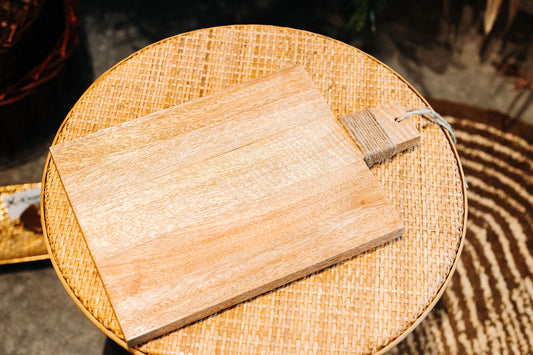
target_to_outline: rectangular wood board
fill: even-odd
[[[362,154],[334,116],[325,100],[304,69],[296,66],[217,93],[100,131],[82,138],[51,146],[51,154],[78,222],[126,339],[128,346],[133,346],[343,260],[397,237],[403,233],[403,221],[364,162]]]

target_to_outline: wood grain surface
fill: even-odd
[[[138,344],[355,255],[399,236],[403,233],[403,222],[364,162],[362,154],[333,115],[324,99],[303,68],[293,67],[211,95],[100,131],[85,137],[52,146],[50,150],[66,192],[129,346]]]

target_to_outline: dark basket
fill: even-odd
[[[66,59],[70,57],[78,42],[78,32],[79,18],[76,0],[1,0],[0,5],[0,150],[11,156],[20,143],[35,132],[53,111],[63,86],[61,75]]]

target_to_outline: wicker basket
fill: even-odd
[[[0,186],[0,265],[39,260],[48,258],[48,254],[43,236],[37,225],[40,224],[38,220],[34,221],[37,216],[30,216],[31,220],[27,223],[22,219],[13,220],[9,217],[7,207],[3,201],[4,197],[27,190],[40,187],[40,183]]]
[[[67,58],[71,55],[78,41],[77,28],[78,24],[77,5],[76,0],[7,0],[0,3],[0,78],[0,150],[12,154],[14,146],[38,129],[37,125],[46,120],[62,95],[60,74]]]
[[[437,126],[420,117],[412,117],[422,134],[419,147],[371,169],[405,220],[407,233],[398,240],[221,312],[130,350],[135,353],[169,354],[174,353],[371,353],[386,349],[404,337],[428,313],[440,296],[455,267],[463,242],[466,218],[466,200],[464,178],[456,151],[448,135]],[[367,107],[375,106],[386,100],[394,100],[407,107],[427,104],[425,100],[397,74],[375,59],[348,45],[317,34],[286,28],[253,25],[211,28],[187,33],[166,39],[137,52],[101,76],[84,94],[66,118],[55,139],[59,143],[187,101],[295,64],[303,65],[317,84],[337,117]],[[66,289],[86,315],[112,339],[125,346],[122,333],[67,199],[53,162],[49,156],[43,177],[42,202],[44,230],[52,262]]]

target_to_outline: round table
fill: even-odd
[[[252,299],[129,350],[134,353],[294,353],[372,353],[386,350],[401,340],[424,318],[438,300],[454,270],[463,244],[467,211],[464,175],[454,146],[447,132],[419,115],[411,118],[422,133],[418,147],[371,168],[387,195],[403,216],[406,229],[404,236],[383,246]],[[203,29],[168,38],[138,51],[103,74],[84,94],[70,112],[57,133],[54,144],[85,135],[252,79],[297,64],[305,66],[337,117],[392,99],[409,108],[428,104],[402,77],[381,62],[351,46],[324,36],[294,29],[257,25],[241,25]],[[80,308],[105,334],[126,348],[121,330],[69,204],[54,164],[49,155],[42,180],[42,206],[44,231],[52,264],[66,289]]]

